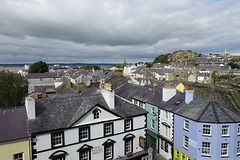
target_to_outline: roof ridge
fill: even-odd
[[[226,112],[225,111],[222,107],[224,106],[220,106],[220,104],[218,103],[216,103],[217,107],[218,105],[221,111],[222,109],[222,113],[223,111],[232,121],[237,122]],[[226,107],[224,107],[224,108],[225,108]]]
[[[206,107],[205,107],[200,115],[197,119],[197,121],[199,121],[203,115],[205,113],[211,102],[210,100],[209,102]]]
[[[213,102],[214,101],[211,101],[212,105],[213,112],[217,122],[219,122],[219,119],[216,111],[215,106]]]

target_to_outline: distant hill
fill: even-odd
[[[179,59],[184,58],[188,58],[199,57],[203,54],[199,54],[195,52],[193,52],[190,50],[181,50],[177,51],[174,51],[176,52],[164,54],[157,57],[155,59],[153,62],[154,63],[160,63],[167,64],[171,62],[173,62]]]

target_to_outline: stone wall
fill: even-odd
[[[215,85],[208,85],[197,83],[195,83],[185,82],[184,85],[187,88],[192,88],[194,91],[194,95],[208,98],[212,99],[226,105],[227,106],[239,112],[240,112],[240,94],[239,90],[233,89],[228,89],[227,87]]]

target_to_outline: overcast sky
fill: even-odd
[[[171,53],[178,50],[191,50],[198,53],[224,53],[225,48],[229,54],[240,53],[240,0],[0,0],[0,63],[30,63],[42,60],[46,62],[68,62],[91,63],[121,63],[126,56],[127,62],[151,62],[156,57],[162,54]]]

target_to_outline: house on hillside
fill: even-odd
[[[147,157],[147,152],[144,150],[145,146],[146,115],[146,111],[118,97],[114,96],[114,92],[104,90],[100,90],[96,88],[91,88],[80,95],[59,95],[55,97],[50,97],[40,100],[36,100],[30,97],[26,97],[26,106],[27,110],[29,131],[32,136],[32,147],[33,159],[38,160],[48,159],[57,160],[55,159],[68,160],[82,159],[89,160],[101,160],[124,159],[141,160]]]
[[[19,107],[15,108],[1,108],[0,111],[0,124],[1,122],[0,129],[0,159],[7,160],[31,160],[31,149],[30,151],[31,143],[31,139],[29,135],[28,135],[26,119],[27,121],[27,115],[25,107]]]

